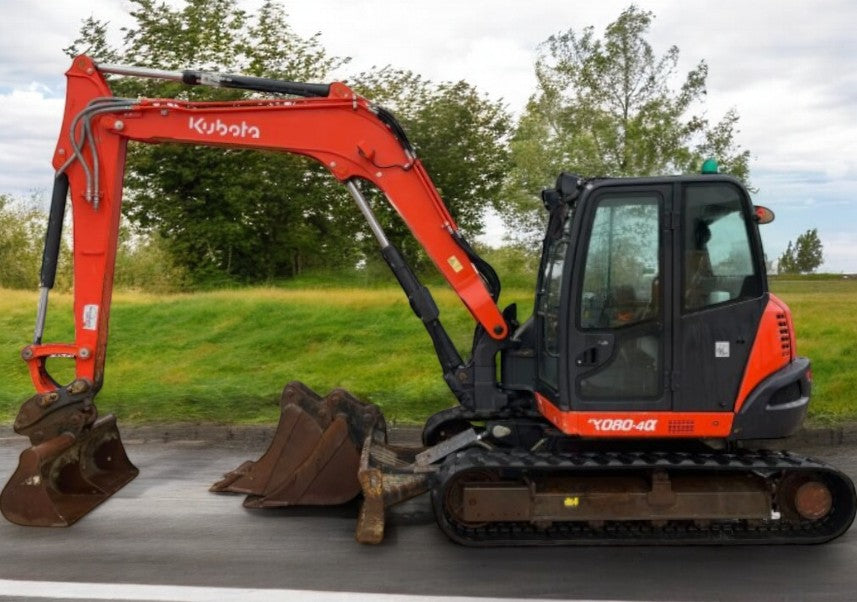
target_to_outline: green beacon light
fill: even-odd
[[[701,174],[717,174],[719,171],[719,167],[716,160],[713,158],[708,158],[703,162],[701,170]]]

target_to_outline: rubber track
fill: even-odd
[[[794,544],[824,543],[846,532],[854,519],[857,504],[854,485],[847,476],[827,464],[788,452],[748,451],[733,453],[641,452],[584,452],[560,454],[534,453],[523,450],[495,451],[468,449],[449,457],[441,467],[432,491],[432,500],[438,525],[454,541],[469,546],[552,545],[675,545]],[[790,521],[783,519],[764,522],[734,521],[713,522],[703,528],[692,521],[670,521],[661,528],[646,520],[632,521],[606,521],[602,527],[595,527],[584,521],[555,522],[548,528],[539,528],[527,522],[498,522],[475,528],[460,524],[448,516],[442,502],[449,480],[461,472],[473,469],[502,470],[505,477],[534,473],[569,474],[585,472],[636,471],[646,472],[656,468],[670,471],[717,472],[750,471],[776,482],[792,472],[811,472],[823,475],[833,496],[833,508],[826,517],[818,521]]]

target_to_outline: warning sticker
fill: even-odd
[[[456,273],[460,272],[463,268],[463,266],[459,260],[454,254],[447,259],[448,263]]]
[[[96,330],[98,321],[99,307],[97,304],[89,304],[84,306],[82,318],[83,324],[83,329],[88,330]]]

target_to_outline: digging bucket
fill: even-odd
[[[11,522],[26,526],[70,526],[136,477],[139,471],[129,460],[121,441],[114,415],[108,415],[76,434],[65,432],[49,438],[23,451],[17,468],[0,495],[0,511]]]
[[[263,508],[298,505],[333,505],[348,502],[360,493],[361,487],[358,477],[362,448],[367,438],[386,441],[385,421],[377,406],[359,400],[339,388],[323,398],[301,383],[295,381],[286,385],[280,400],[281,413],[278,425],[268,449],[258,460],[245,462],[212,486],[210,491],[246,494],[245,507]]]

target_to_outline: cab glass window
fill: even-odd
[[[683,310],[694,311],[731,301],[758,297],[761,293],[761,277],[755,267],[750,239],[748,218],[737,187],[727,183],[687,185],[684,213],[683,246]]]
[[[659,197],[653,194],[604,196],[598,203],[590,236],[580,300],[578,321],[582,329],[620,328],[644,321],[657,315],[659,252]]]
[[[541,351],[539,365],[539,374],[541,381],[556,389],[559,357],[558,347],[560,307],[564,266],[569,244],[569,231],[572,221],[570,212],[563,225],[562,231],[557,239],[551,241],[547,254],[539,300],[538,311],[541,321]]]

